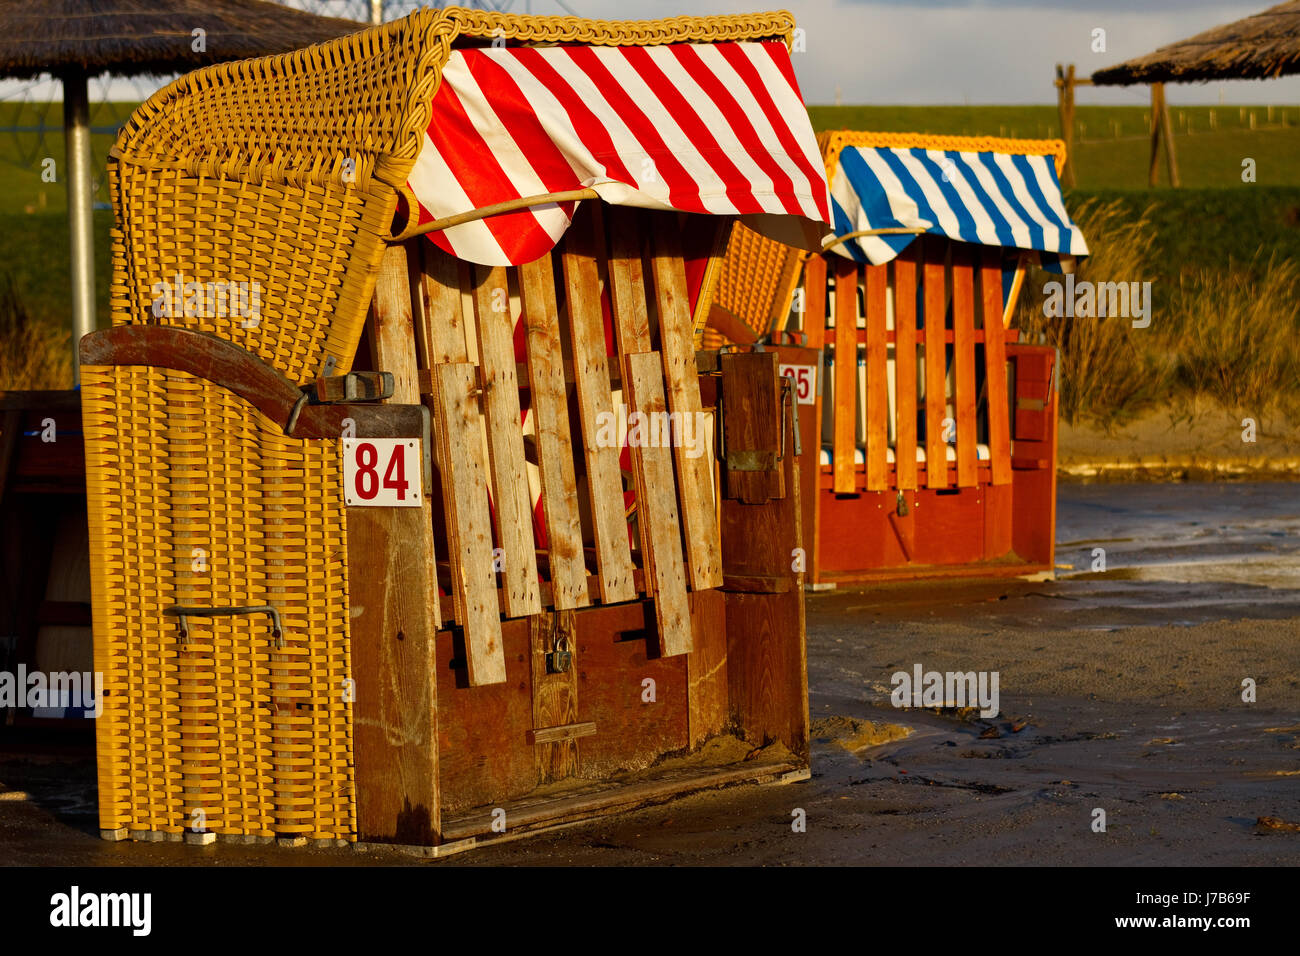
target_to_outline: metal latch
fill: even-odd
[[[382,372],[365,371],[352,372],[339,376],[319,376],[314,383],[315,399],[317,403],[326,404],[387,399],[392,397],[395,387],[395,380],[392,372]]]
[[[572,663],[572,653],[570,649],[567,635],[561,634],[556,638],[551,651],[546,654],[547,673],[564,673],[569,671]]]
[[[163,610],[164,615],[178,617],[178,639],[182,645],[188,644],[188,634],[187,617],[211,617],[253,614],[266,614],[271,618],[272,634],[277,650],[285,647],[281,620],[277,610],[270,606],[197,607],[174,606]]]
[[[395,389],[395,380],[392,372],[376,372],[370,371],[350,372],[340,376],[328,375],[334,364],[331,356],[321,374],[313,383],[302,387],[301,394],[293,407],[284,428],[285,434],[292,437],[303,407],[307,405],[341,404],[364,401],[376,401],[391,398]]]

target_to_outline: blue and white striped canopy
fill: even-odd
[[[1075,256],[1088,255],[1085,239],[1066,213],[1052,156],[897,147],[862,147],[845,145],[831,176],[832,217],[836,237],[882,228],[915,228],[965,242]],[[915,234],[859,236],[832,247],[840,255],[878,265],[889,261],[916,238]]]

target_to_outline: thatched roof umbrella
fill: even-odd
[[[1208,30],[1194,36],[1160,48],[1151,53],[1093,73],[1091,79],[1095,85],[1126,85],[1171,82],[1191,82],[1230,79],[1265,79],[1300,72],[1300,0],[1290,0],[1247,18]]]
[[[88,120],[88,77],[107,72],[125,76],[149,75],[162,76],[224,61],[285,52],[363,29],[363,25],[347,20],[323,17],[262,0],[25,0],[0,6],[0,77],[31,78],[48,72],[63,82],[66,170],[71,246],[74,364],[79,339],[95,327],[95,309],[92,216],[91,159]]]

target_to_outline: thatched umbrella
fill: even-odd
[[[1188,82],[1233,79],[1265,79],[1300,72],[1300,0],[1290,0],[1247,18],[1208,30],[1194,36],[1160,48],[1151,53],[1093,73],[1091,78],[1095,85],[1126,85],[1171,82]]]
[[[347,20],[323,17],[262,0],[25,0],[0,6],[0,77],[32,78],[49,72],[63,84],[67,190],[71,245],[74,363],[79,340],[95,326],[91,158],[88,119],[88,77],[106,72],[126,76],[163,76],[225,61],[285,52],[360,30],[364,25]]]

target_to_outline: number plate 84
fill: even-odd
[[[345,503],[349,506],[416,507],[422,505],[422,460],[419,440],[411,438],[343,438],[343,470]]]

